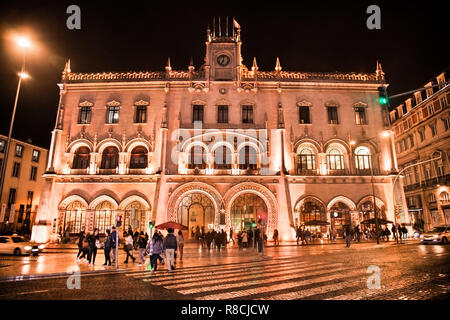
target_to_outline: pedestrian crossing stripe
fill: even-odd
[[[294,258],[260,261],[178,269],[169,274],[164,270],[160,273],[154,274],[146,273],[142,275],[134,273],[133,278],[155,285],[159,285],[169,290],[173,290],[197,300],[247,299],[252,300],[333,299],[369,299],[373,297],[377,298],[383,294],[414,282],[425,283],[431,279],[417,279],[417,274],[406,274],[400,270],[393,270],[382,277],[382,289],[367,289],[367,283],[368,275],[364,267],[349,267],[342,263],[330,262],[307,263],[297,256]],[[395,284],[396,288],[392,289],[391,284]]]

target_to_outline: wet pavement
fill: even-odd
[[[101,265],[104,261],[102,255],[97,256],[97,265],[93,267],[75,261],[77,251],[70,249],[52,249],[36,258],[0,256],[0,299],[190,299],[202,300],[229,299],[262,300],[323,299],[373,299],[378,300],[393,299],[397,300],[448,299],[450,295],[450,245],[422,245],[413,240],[401,245],[391,241],[379,244],[371,243],[354,243],[349,249],[340,243],[330,245],[266,247],[264,258],[253,249],[228,248],[220,252],[213,250],[209,252],[195,244],[186,245],[183,261],[178,260],[175,270],[169,273],[160,265],[158,272],[148,271],[146,266],[138,267],[137,263],[119,264],[120,272],[106,271]],[[80,279],[80,290],[68,289],[67,282],[71,274],[66,273],[68,268],[75,265],[82,271],[98,271],[94,274],[81,274]],[[60,276],[51,276],[34,280],[25,280],[27,275],[60,272]],[[125,257],[121,252],[121,263]],[[16,275],[20,278],[9,278]]]

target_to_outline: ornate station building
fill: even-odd
[[[67,61],[60,84],[60,99],[36,225],[33,230],[33,240],[45,241],[58,232],[74,234],[99,228],[101,233],[114,224],[118,215],[122,216],[123,224],[121,228],[148,231],[149,220],[157,224],[171,220],[187,225],[190,230],[231,229],[235,232],[248,228],[261,214],[269,239],[276,228],[282,240],[295,239],[295,227],[303,225],[324,235],[331,231],[341,237],[345,225],[355,226],[374,217],[376,211],[379,217],[400,223],[409,224],[404,197],[395,203],[393,182],[397,166],[387,110],[378,103],[378,88],[386,85],[383,70],[378,62],[375,73],[315,73],[283,71],[278,58],[273,71],[259,71],[255,57],[251,68],[245,67],[241,53],[241,27],[236,22],[232,28],[207,28],[205,62],[197,71],[192,62],[186,70],[173,70],[169,60],[163,72],[94,73],[74,73]],[[394,187],[402,192],[402,179]],[[394,205],[402,209],[395,215]]]

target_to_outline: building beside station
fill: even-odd
[[[449,106],[450,96],[448,80],[450,74],[448,70],[432,79],[423,87],[427,90],[419,90],[390,112],[392,126],[395,136],[399,168],[404,170],[404,189],[410,220],[420,226],[423,221],[423,228],[428,231],[434,227],[445,224],[450,225],[450,199],[449,195],[450,175],[449,157],[450,153],[450,111]],[[432,159],[438,160],[425,162]]]
[[[236,232],[248,228],[262,214],[269,239],[276,228],[282,240],[294,239],[296,226],[304,225],[324,235],[331,230],[340,236],[345,225],[355,226],[374,217],[376,211],[380,217],[395,221],[394,205],[401,207],[397,223],[409,223],[405,201],[395,204],[393,180],[397,171],[396,158],[387,109],[378,103],[378,87],[387,86],[381,64],[377,63],[374,73],[336,72],[329,73],[284,71],[279,60],[274,61],[275,68],[271,71],[260,70],[254,57],[249,68],[244,65],[241,53],[241,27],[236,23],[229,27],[207,29],[204,65],[196,69],[191,61],[186,70],[173,70],[169,59],[164,71],[87,73],[74,73],[68,60],[59,83],[60,99],[37,220],[33,235],[35,240],[46,241],[53,230],[61,228],[74,235],[82,230],[91,231],[96,228],[103,232],[114,223],[118,215],[122,216],[123,228],[147,230],[149,220],[157,224],[170,220],[184,224],[190,229],[231,229]],[[402,192],[401,179],[396,187]]]
[[[43,183],[42,176],[46,170],[48,151],[47,149],[34,145],[28,140],[27,142],[11,139],[9,154],[7,158],[7,163],[3,188],[0,201],[0,230],[5,231],[23,231],[29,234],[34,223],[40,199],[40,194]],[[0,170],[2,167],[6,150],[7,136],[0,135]]]

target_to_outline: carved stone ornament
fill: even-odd
[[[112,100],[108,102],[105,104],[108,106],[120,106],[121,104],[120,102],[115,100]]]
[[[134,105],[137,106],[148,106],[149,104],[149,102],[141,99],[141,100],[135,102]]]
[[[95,105],[87,100],[82,101],[84,102],[79,103],[79,106],[82,107],[93,107],[91,106]]]

